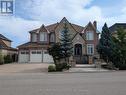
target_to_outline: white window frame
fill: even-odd
[[[86,40],[94,40],[94,32],[92,31],[87,31],[86,34]]]
[[[33,33],[32,36],[32,42],[37,42],[37,34]]]
[[[24,51],[20,51],[20,54],[29,54],[29,51],[25,50]]]
[[[94,54],[94,44],[87,44],[87,54],[92,55]],[[92,47],[92,52],[91,50]]]
[[[48,36],[47,32],[40,32],[40,41],[43,41],[41,42],[45,41],[44,42],[47,41],[48,41]]]
[[[42,54],[42,51],[40,50],[33,50],[32,49],[31,54]]]

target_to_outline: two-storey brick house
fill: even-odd
[[[39,28],[31,31],[29,32],[30,34],[30,41],[26,43],[19,46],[18,45],[19,51],[19,61],[20,63],[25,62],[45,62],[49,63],[53,62],[52,56],[49,55],[47,50],[51,45],[51,43],[55,43],[60,41],[61,33],[61,32],[64,28],[64,22],[68,24],[67,25],[70,35],[71,34],[73,45],[73,56],[76,62],[79,63],[87,63],[88,59],[91,59],[91,61],[93,57],[97,55],[96,48],[96,46],[98,42],[98,38],[99,34],[97,30],[97,24],[95,20],[93,23],[89,22],[85,27],[78,25],[70,23],[65,17],[61,20],[61,21],[47,26],[43,25]]]
[[[6,37],[4,35],[0,34],[0,55],[4,56],[8,55],[12,56],[13,60],[13,61],[17,61],[17,49],[16,48],[12,48],[11,45],[11,43],[12,41]]]

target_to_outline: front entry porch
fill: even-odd
[[[74,60],[76,61],[76,64],[88,64],[89,63],[88,60],[88,56],[84,55],[86,56],[74,56]]]
[[[83,45],[79,43],[76,43],[74,46],[74,59],[77,65],[78,64],[88,64],[88,56],[83,56]]]
[[[90,64],[94,63],[93,60],[93,56],[91,55],[86,55],[84,51],[84,48],[82,43],[76,43],[74,46],[74,60],[76,64]]]

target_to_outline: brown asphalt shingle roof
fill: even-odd
[[[55,23],[47,26],[45,26],[48,31],[50,32],[54,32],[55,30],[55,29],[59,23]],[[81,32],[82,31],[84,27],[74,24],[71,24],[73,27],[77,32]],[[37,28],[39,29],[36,29],[29,31],[31,33],[36,32],[41,28]]]
[[[23,48],[32,48],[30,47],[35,48],[45,48],[49,47],[49,45],[40,43],[34,42],[29,42],[25,43],[17,47],[20,48],[20,47]]]
[[[115,32],[118,28],[122,28],[126,29],[126,23],[116,23],[110,27],[109,28],[111,32]]]
[[[7,47],[7,46],[0,38],[0,44],[1,48]]]
[[[0,38],[0,49],[4,49],[8,50],[17,51],[17,49],[10,47],[8,47]]]
[[[4,36],[5,35],[0,34],[0,39],[6,40],[11,42],[12,41]]]
[[[85,28],[83,27],[75,24],[71,24],[77,32],[80,32],[78,33],[83,32],[81,31]]]

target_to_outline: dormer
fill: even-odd
[[[49,43],[49,32],[44,25],[42,25],[39,30],[38,33],[38,42],[43,43]]]

